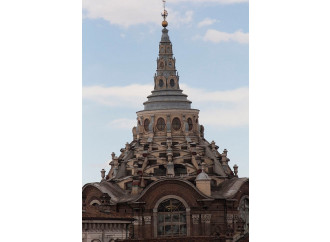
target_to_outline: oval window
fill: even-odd
[[[171,79],[170,82],[170,86],[173,87],[175,86],[175,82],[174,79]]]
[[[165,129],[165,120],[163,118],[159,118],[157,121],[157,129],[160,131],[164,131]]]
[[[149,125],[150,123],[149,119],[145,119],[144,123],[144,127],[145,131],[149,131]]]
[[[188,124],[188,128],[190,132],[193,128],[193,123],[191,118],[188,118],[187,120]]]
[[[174,118],[172,122],[172,126],[174,130],[179,130],[181,127],[181,122],[179,118]]]
[[[160,79],[159,82],[159,87],[163,87],[164,83],[162,79]]]

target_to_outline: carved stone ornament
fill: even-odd
[[[140,216],[134,216],[134,220],[135,219],[133,223],[135,225],[141,225],[142,223],[142,217]]]
[[[230,224],[233,222],[234,215],[232,214],[227,214],[227,223]]]
[[[151,224],[151,216],[144,216],[144,220],[145,224]]]
[[[199,214],[192,214],[193,225],[194,224],[199,224],[199,216],[200,218]]]
[[[201,218],[202,223],[210,223],[211,219],[211,214],[203,214],[202,213]]]

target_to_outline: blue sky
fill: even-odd
[[[156,68],[156,61],[161,33],[161,22],[162,0],[149,0],[83,0],[82,48],[83,106],[83,183],[101,180],[99,171],[103,168],[109,170],[108,164],[111,152],[118,154],[120,149],[128,142],[132,141],[132,129],[135,124],[136,112],[143,109],[143,103],[153,87],[153,78]],[[203,1],[167,0],[169,35],[173,45],[173,50],[180,78],[181,88],[192,102],[192,107],[200,110],[200,122],[205,126],[205,138],[210,141],[214,140],[221,150],[227,148],[231,167],[236,163],[239,167],[239,176],[248,176],[249,148],[248,114],[249,58],[249,11],[248,0],[207,0]]]

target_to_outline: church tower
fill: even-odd
[[[137,124],[132,130],[134,139],[123,147],[117,157],[114,152],[110,162],[111,168],[107,175],[102,171],[102,178],[100,182],[86,184],[83,189],[86,205],[96,198],[97,191],[110,197],[110,203],[117,212],[130,213],[136,220],[134,224],[134,238],[176,237],[211,236],[219,236],[225,238],[241,238],[248,233],[247,205],[248,201],[248,178],[238,178],[236,164],[233,172],[229,164],[230,160],[227,156],[228,151],[218,152],[219,147],[213,142],[208,142],[204,137],[204,127],[199,122],[199,109],[191,109],[191,102],[180,88],[179,77],[176,67],[176,60],[173,54],[173,47],[168,34],[167,12],[164,5],[161,39],[159,45],[156,72],[154,76],[154,88],[144,104],[144,109],[137,112]],[[242,213],[245,217],[240,212],[240,204],[244,205]]]

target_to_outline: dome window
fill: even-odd
[[[187,119],[188,125],[188,129],[190,132],[193,128],[193,123],[191,118],[189,118]]]
[[[163,87],[164,86],[164,82],[161,78],[159,81],[159,87]]]
[[[181,123],[179,118],[174,118],[172,122],[172,126],[174,130],[178,131],[181,127]]]
[[[157,121],[157,129],[160,131],[164,131],[165,129],[165,120],[163,118],[159,118]]]
[[[149,126],[150,122],[149,119],[145,119],[144,123],[144,127],[145,131],[149,132],[147,131],[149,131]]]
[[[170,86],[173,87],[175,86],[175,82],[174,79],[171,79],[170,82]]]

